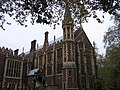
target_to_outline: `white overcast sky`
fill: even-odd
[[[10,48],[9,49],[11,48],[12,50],[19,49],[20,52],[18,53],[22,53],[23,46],[24,48],[24,52],[26,52],[30,50],[31,45],[31,41],[36,39],[38,44],[39,44],[39,46],[43,44],[44,42],[44,34],[47,30],[49,33],[49,41],[52,41],[54,39],[54,35],[55,35],[57,39],[58,37],[63,36],[62,31],[63,31],[62,29],[62,25],[57,26],[55,30],[54,31],[53,27],[48,26],[50,25],[37,24],[33,25],[29,24],[28,27],[25,28],[25,27],[19,25],[10,18],[7,18],[8,21],[12,22],[12,25],[4,25],[5,29],[6,29],[5,31],[0,28],[0,47],[4,47],[3,46],[6,48]],[[112,23],[110,20],[110,16],[107,14],[105,14],[105,20],[103,24],[98,23],[96,20],[92,19],[90,19],[88,23],[81,24],[83,25],[83,28],[87,35],[91,43],[93,43],[94,40],[97,45],[98,49],[98,51],[100,54],[104,53],[103,34],[104,35],[108,28]]]

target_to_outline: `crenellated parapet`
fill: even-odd
[[[3,46],[4,47],[0,47],[0,53],[3,54],[13,55],[13,51],[10,47],[10,49],[6,48]]]
[[[0,47],[0,53],[3,54],[7,55],[18,56],[18,53],[19,49],[14,50],[14,51],[10,48],[11,49],[7,48],[6,49],[3,45],[3,47]]]

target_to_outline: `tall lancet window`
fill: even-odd
[[[66,32],[64,27],[63,29],[64,39],[66,39]]]
[[[67,27],[67,38],[70,39],[70,27]]]
[[[48,57],[47,62],[47,75],[52,75],[52,52],[49,52],[47,55],[47,59]]]
[[[61,48],[57,50],[57,59],[60,60],[62,59],[62,48]]]
[[[62,48],[58,48],[60,49],[57,49],[57,74],[58,74],[62,72],[62,60],[63,56],[62,52]]]
[[[52,52],[50,52],[47,54],[48,62],[50,65],[52,62]]]

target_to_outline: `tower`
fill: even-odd
[[[72,19],[70,10],[69,9],[68,3],[66,3],[64,18],[63,22],[62,20],[63,35],[64,44],[63,45],[63,60],[62,75],[63,73],[62,78],[62,88],[66,90],[77,90],[76,77],[76,67],[74,53],[74,32],[73,27],[74,27],[73,23],[73,19]]]

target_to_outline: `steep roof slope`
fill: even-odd
[[[92,46],[92,45],[90,41],[87,36],[82,27],[79,28],[79,29],[74,32],[74,36],[75,42],[80,41],[88,45]]]

